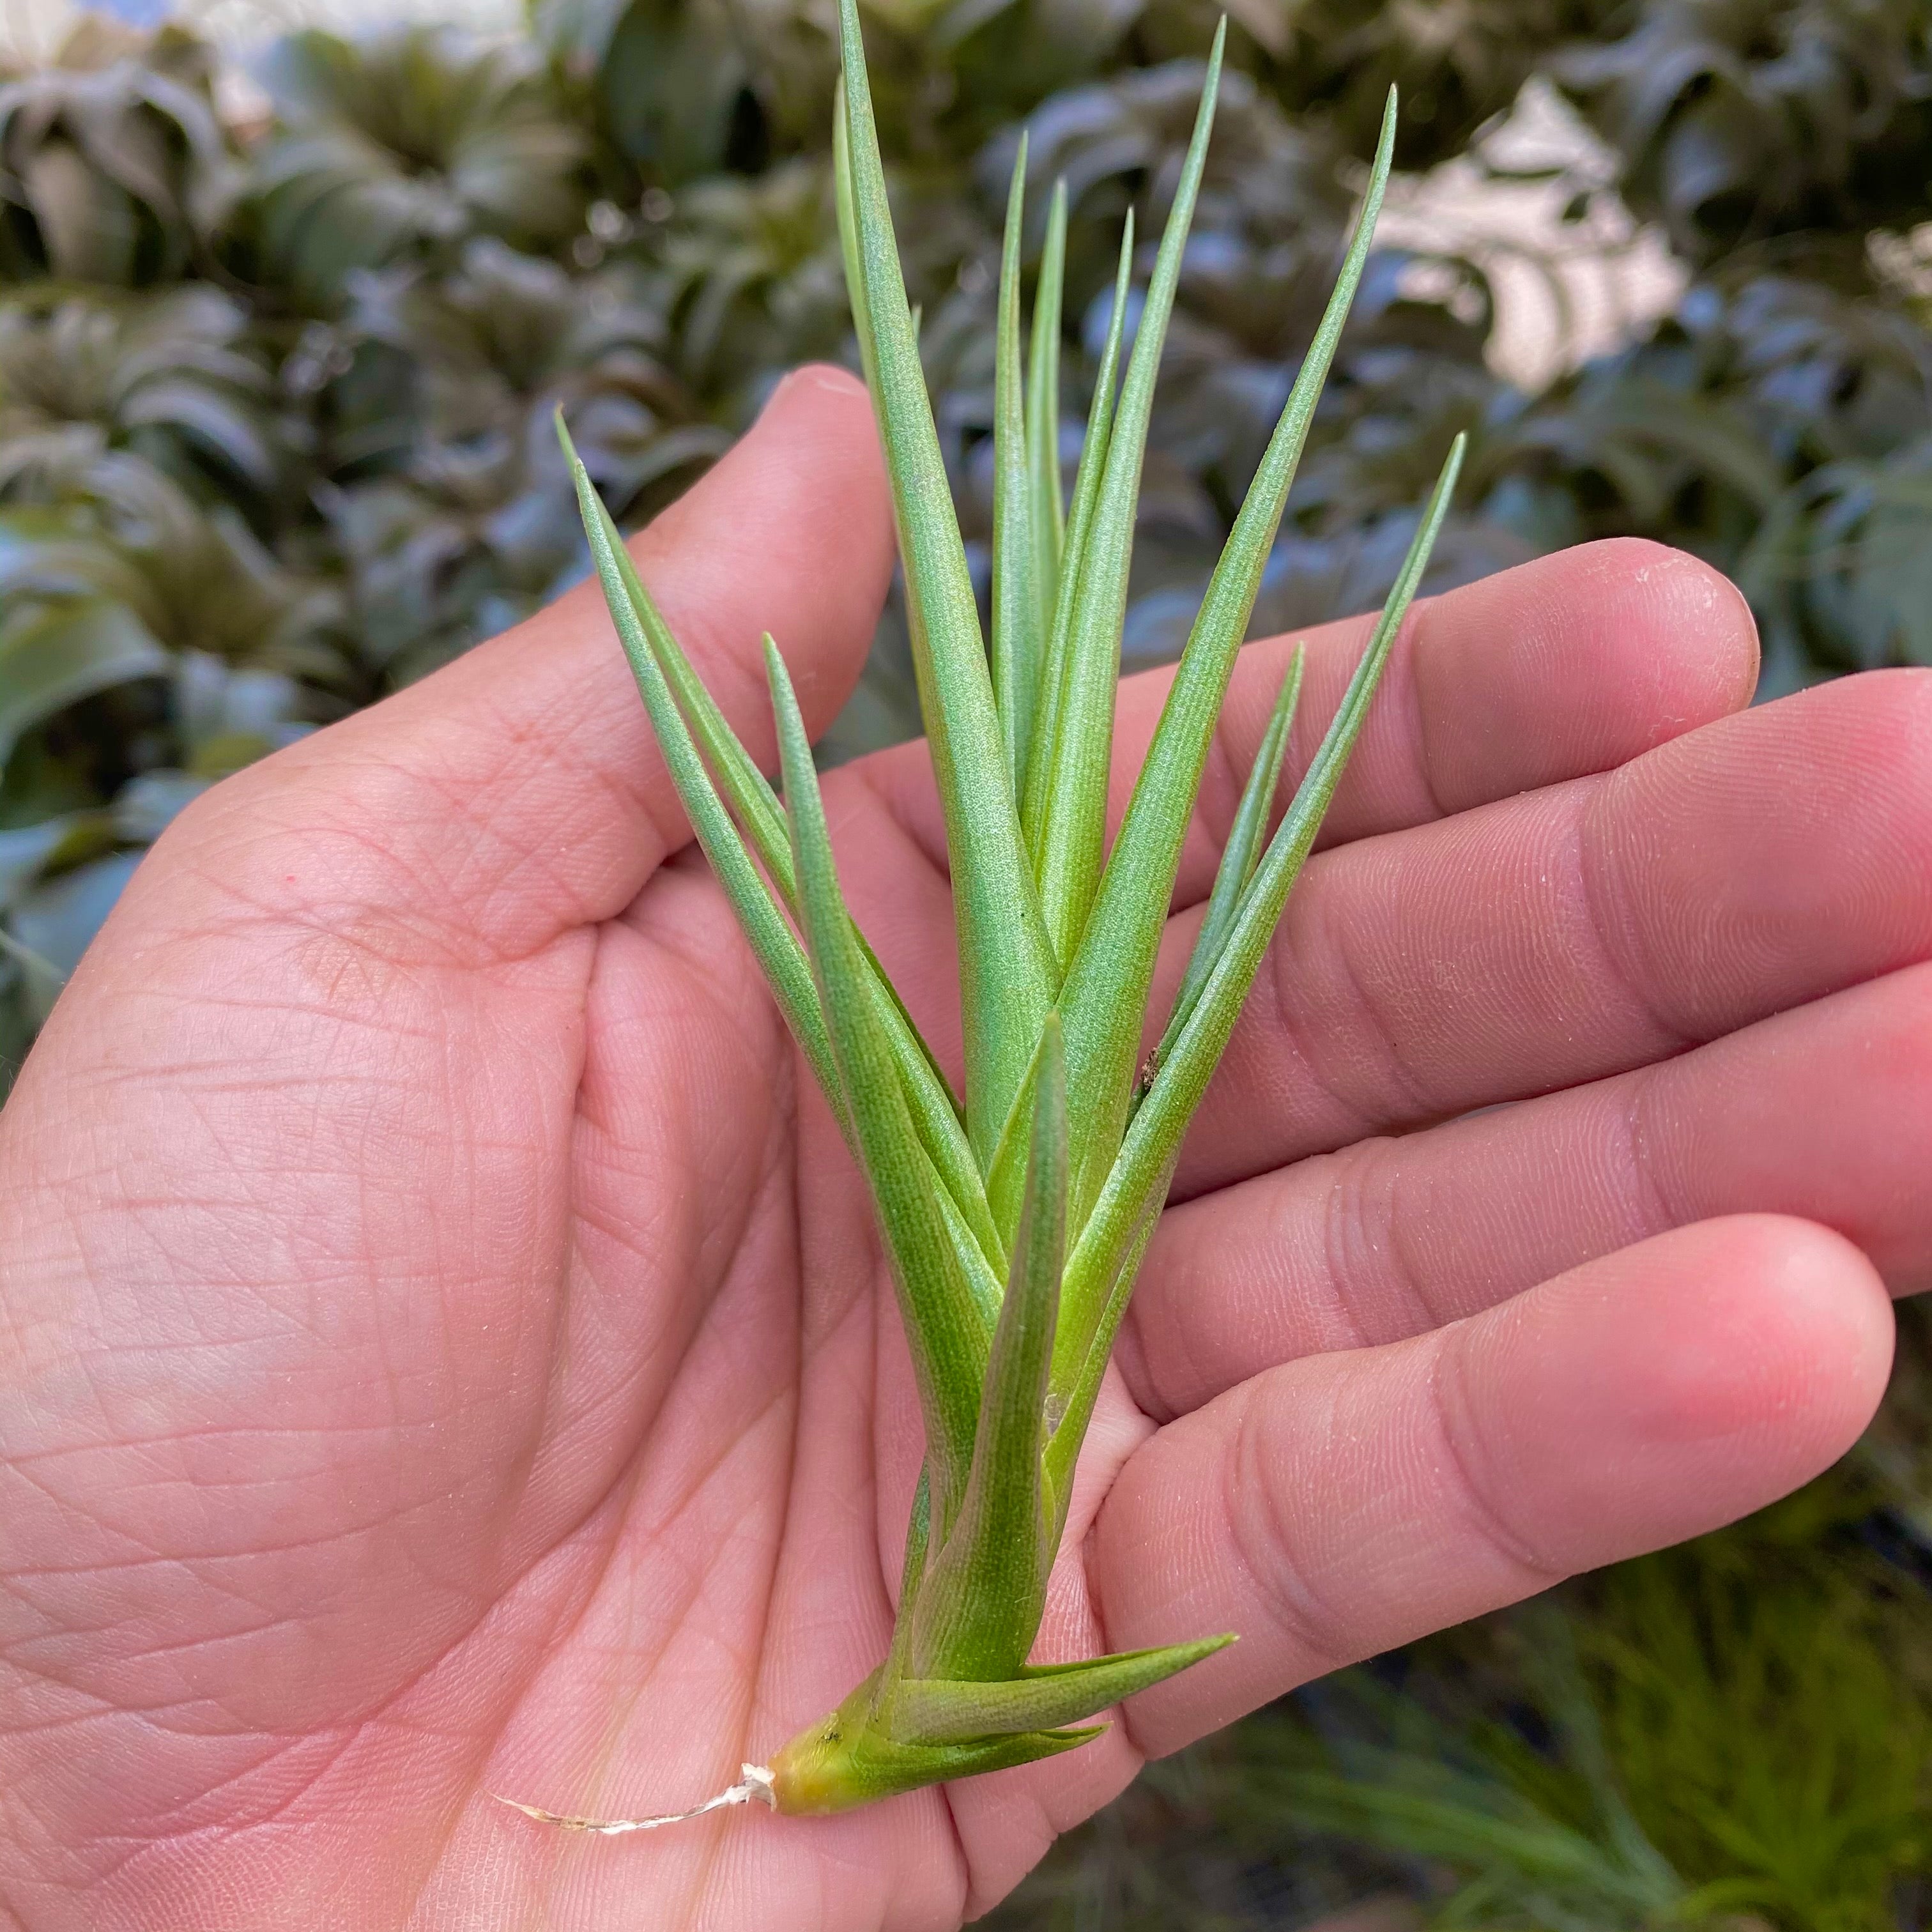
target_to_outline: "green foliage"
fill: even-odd
[[[0,284],[39,274],[125,286],[167,280],[207,262],[216,231],[232,202],[240,170],[212,101],[212,62],[206,46],[182,29],[165,26],[150,39],[94,14],[84,14],[53,64],[10,78],[0,73]]]
[[[526,47],[482,44],[442,26],[401,25],[359,44],[314,28],[278,41],[264,71],[277,110],[278,124],[253,158],[252,185],[266,262],[302,298],[326,310],[340,301],[351,274],[487,234],[519,245],[548,248],[566,241],[584,217],[586,139],[545,86],[541,64]]]
[[[1924,1588],[1850,1540],[1864,1503],[1855,1480],[1836,1477],[1739,1528],[1616,1570],[1569,1593],[1568,1614],[1539,1604],[1501,1624],[1460,1658],[1452,1646],[1400,1696],[1364,1673],[1311,1700],[1322,1744],[1310,1763],[1289,1752],[1280,1789],[1308,1827],[1348,1831],[1448,1867],[1458,1880],[1441,1922],[1546,1932],[1735,1924],[1742,1914],[1790,1932],[1874,1932],[1893,1926],[1899,1886],[1932,1872],[1932,1702]],[[1533,1699],[1535,1722],[1512,1720],[1496,1694]]]
[[[50,500],[82,489],[110,453],[131,455],[202,494],[229,499],[260,518],[280,487],[288,460],[268,361],[250,337],[247,310],[232,297],[209,284],[188,283],[138,296],[32,284],[0,307],[0,500]]]
[[[1700,265],[1747,241],[1797,230],[1845,231],[1923,218],[1932,184],[1932,26],[1919,0],[1646,0],[1621,38],[1565,54],[1556,71],[1624,159],[1624,189],[1638,213],[1662,220],[1680,252]]]

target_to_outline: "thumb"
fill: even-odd
[[[224,784],[180,827],[181,839],[221,850],[224,879],[261,904],[292,885],[311,910],[349,901],[358,913],[402,911],[490,956],[518,956],[569,928],[614,916],[690,835],[594,579],[427,679]],[[767,628],[780,640],[812,733],[827,726],[858,679],[890,575],[893,542],[888,488],[869,400],[856,377],[816,365],[787,376],[749,433],[683,497],[630,543],[640,573],[696,669],[755,758],[771,769],[776,754],[759,640]],[[301,866],[292,868],[280,827],[299,842]],[[261,878],[236,880],[236,867],[260,863]]]

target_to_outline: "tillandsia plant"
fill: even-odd
[[[1273,836],[1267,832],[1301,677],[1296,654],[1244,794],[1192,958],[1158,1045],[1143,1054],[1143,1024],[1182,848],[1216,722],[1322,384],[1366,260],[1394,148],[1392,94],[1364,206],[1335,290],[1206,593],[1121,828],[1106,850],[1106,791],[1130,556],[1154,385],[1204,164],[1222,64],[1217,34],[1192,136],[1123,373],[1123,332],[1133,248],[1130,221],[1070,507],[1063,505],[1056,442],[1066,190],[1054,193],[1024,370],[1020,302],[1024,148],[1012,177],[998,304],[992,635],[988,650],[941,458],[894,238],[854,0],[842,0],[843,80],[836,134],[838,206],[856,334],[888,459],[920,690],[950,855],[961,970],[964,1068],[963,1106],[853,922],[840,891],[810,748],[782,658],[766,638],[784,802],[735,737],[653,604],[580,463],[572,462],[595,563],[660,746],[699,841],[869,1186],[910,1347],[926,1438],[889,1654],[838,1708],[698,1810],[759,1798],[784,1813],[819,1814],[1069,1750],[1100,1733],[1084,1720],[1220,1648],[1228,1635],[1072,1664],[1030,1664],[1077,1459],[1142,1252],[1165,1202],[1181,1143],[1339,780],[1446,510],[1462,452],[1452,448],[1390,596],[1327,734]],[[569,1818],[519,1805],[546,1822],[612,1833],[674,1821]]]

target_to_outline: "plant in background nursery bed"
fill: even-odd
[[[911,1349],[926,1444],[889,1654],[838,1707],[700,1810],[758,1798],[787,1813],[820,1813],[1067,1750],[1098,1734],[1081,1721],[1208,1655],[1228,1636],[1071,1664],[1030,1665],[1078,1454],[1142,1253],[1164,1202],[1184,1131],[1221,1053],[1348,755],[1448,506],[1462,450],[1453,448],[1369,647],[1279,829],[1265,836],[1300,679],[1298,655],[1246,789],[1195,953],[1159,1046],[1143,1057],[1143,1021],[1183,842],[1220,706],[1328,364],[1365,262],[1394,146],[1392,96],[1370,187],[1340,278],[1206,594],[1120,832],[1105,850],[1107,778],[1136,500],[1155,380],[1213,118],[1222,51],[1217,38],[1179,187],[1121,373],[1132,232],[1123,242],[1112,320],[1070,511],[1061,502],[1054,452],[1064,200],[1056,197],[1024,381],[1019,294],[1024,151],[1010,195],[998,312],[992,638],[986,649],[944,469],[896,250],[853,0],[842,0],[843,88],[836,129],[838,210],[852,306],[890,470],[922,706],[946,823],[962,969],[966,1089],[963,1110],[852,921],[841,896],[808,744],[782,658],[766,638],[784,803],[731,733],[655,608],[580,463],[572,462],[597,568],[660,745],[698,838],[869,1184]],[[544,1821],[610,1833],[672,1822],[575,1819],[519,1805]]]

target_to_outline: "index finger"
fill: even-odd
[[[1418,604],[1406,623],[1323,830],[1328,844],[1429,822],[1496,799],[1621,765],[1646,750],[1747,706],[1756,685],[1758,658],[1755,625],[1742,594],[1719,573],[1694,557],[1641,539],[1614,539],[1551,555]],[[1298,642],[1307,650],[1304,688],[1286,763],[1285,786],[1308,764],[1374,626],[1370,614],[1247,645],[1234,669],[1181,862],[1174,902],[1182,907],[1204,896],[1290,655]],[[1122,682],[1114,733],[1109,830],[1118,827],[1174,674],[1165,668]],[[944,866],[944,838],[921,745],[866,760],[866,776],[936,866]]]

